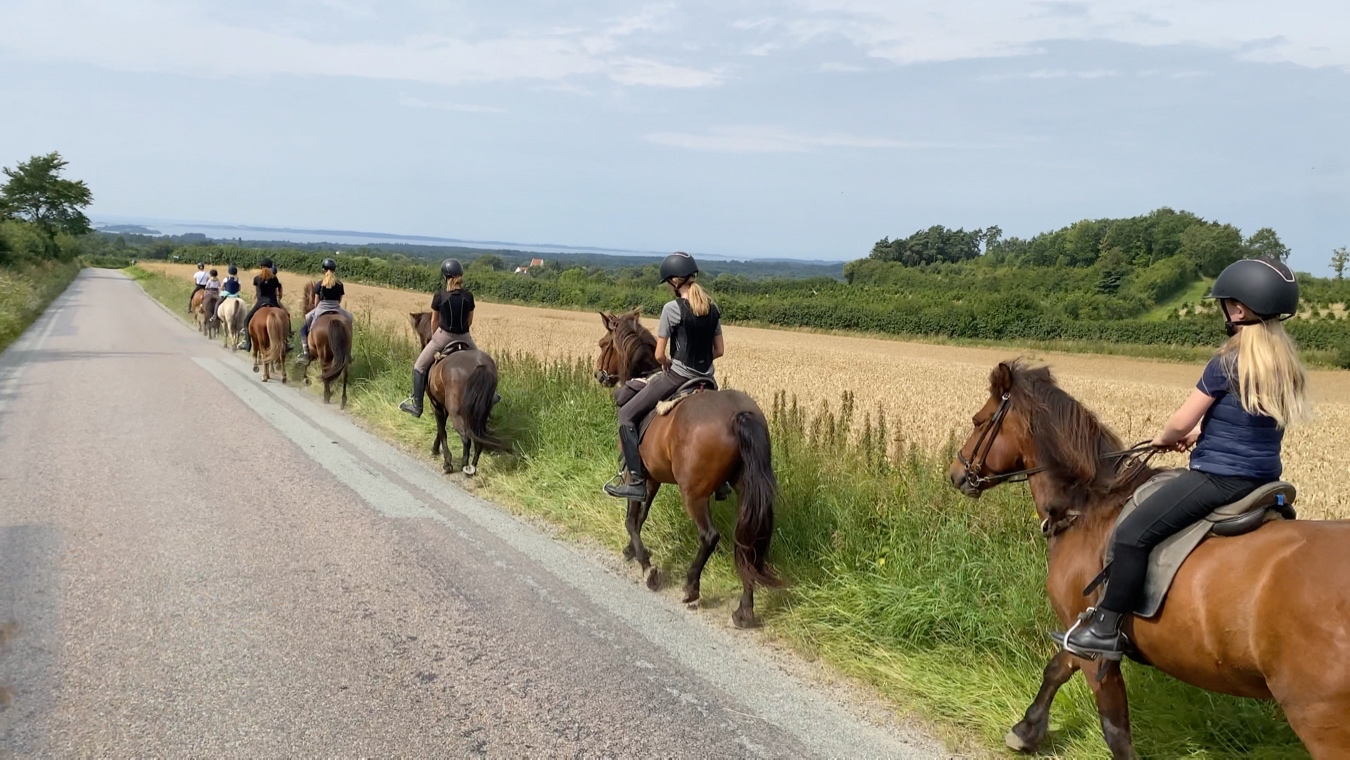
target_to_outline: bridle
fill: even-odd
[[[1046,466],[987,475],[983,474],[985,461],[997,437],[1006,416],[1011,407],[1010,392],[1004,392],[1001,397],[999,405],[990,420],[981,431],[969,459],[958,450],[957,457],[966,470],[962,485],[972,489],[982,491],[1004,483],[1026,482],[1031,475],[1046,471]]]
[[[984,474],[985,461],[1011,407],[1011,392],[1004,392],[1001,397],[999,405],[990,420],[981,431],[968,458],[958,450],[957,458],[966,470],[961,486],[966,489],[981,491],[1006,483],[1027,482],[1031,476],[1049,470],[1048,465],[1000,473]],[[1125,460],[1133,460],[1132,466],[1145,467],[1158,451],[1153,447],[1151,440],[1144,440],[1128,448],[1099,455],[1098,461],[1117,459],[1117,470]],[[1069,528],[1081,513],[1075,510],[1071,510],[1053,521],[1048,517],[1043,520],[1040,527],[1042,534],[1048,539],[1055,537]]]

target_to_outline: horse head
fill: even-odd
[[[1124,478],[1117,467],[1121,459],[1110,454],[1123,448],[1119,438],[1090,411],[1058,386],[1048,367],[1031,367],[1020,361],[1000,362],[990,374],[989,397],[972,418],[972,430],[957,453],[949,471],[952,484],[968,496],[977,497],[991,486],[1044,472],[1049,487],[1042,502],[1089,502],[1114,491]],[[1132,470],[1128,479],[1133,481],[1139,473]]]
[[[421,347],[425,347],[432,337],[438,326],[438,315],[434,312],[418,312],[409,314],[411,326],[419,339]]]
[[[654,371],[660,367],[655,354],[656,339],[640,322],[640,308],[623,314],[600,313],[606,333],[599,341],[600,352],[596,364],[596,380],[607,388],[636,377],[641,377]]]

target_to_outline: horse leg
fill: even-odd
[[[347,367],[344,367],[342,375],[342,390],[340,408],[345,410],[347,404],[347,396],[348,376],[350,364],[350,358]]]
[[[699,533],[700,548],[686,576],[684,603],[689,604],[699,599],[701,574],[708,559],[719,543],[720,535],[712,523],[708,492],[696,497],[689,493],[682,492],[687,512],[696,525]]]
[[[623,550],[623,555],[626,560],[637,560],[644,574],[650,569],[650,554],[641,539],[641,531],[646,514],[649,509],[654,495],[649,491],[648,497],[644,500],[629,500],[625,524],[631,543]]]
[[[1066,651],[1061,650],[1049,661],[1044,670],[1042,684],[1033,702],[1026,711],[1024,717],[1005,737],[1005,742],[1009,748],[1026,753],[1033,753],[1037,751],[1047,732],[1050,709],[1057,692],[1079,668],[1078,659]]]
[[[1350,748],[1350,724],[1345,719],[1350,713],[1350,694],[1337,697],[1304,701],[1279,701],[1290,725],[1313,758],[1343,757]]]
[[[472,450],[473,444],[472,438],[461,432],[461,439],[463,451],[462,460],[464,464],[464,474],[471,476],[475,474],[476,468],[470,464],[470,455]]]
[[[1096,659],[1083,671],[1094,694],[1105,740],[1115,760],[1131,759],[1135,757],[1130,729],[1127,695],[1120,662],[1102,659]]]

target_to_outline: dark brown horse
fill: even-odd
[[[218,336],[220,321],[217,315],[217,310],[221,300],[220,291],[215,289],[209,289],[202,291],[204,295],[200,304],[202,324],[201,329],[208,339],[214,339]]]
[[[455,471],[455,461],[447,441],[447,421],[451,421],[461,440],[463,448],[463,474],[475,476],[477,463],[484,449],[501,450],[506,448],[505,443],[489,432],[488,425],[498,382],[497,366],[491,356],[479,350],[465,348],[453,352],[434,363],[428,373],[427,395],[436,417],[437,431],[431,454],[443,456],[445,473]],[[434,312],[410,313],[410,321],[423,347],[430,341],[438,323]]]
[[[347,389],[352,347],[352,330],[344,317],[336,312],[317,316],[308,333],[307,340],[309,355],[320,362],[322,379],[324,386],[324,403],[331,403],[332,385],[339,377],[342,381],[341,408],[345,409],[347,401]],[[306,386],[310,383],[308,372],[309,364],[305,364],[303,372]]]
[[[700,392],[684,400],[669,413],[653,420],[644,437],[639,451],[648,474],[647,500],[629,502],[626,523],[631,543],[623,550],[626,559],[637,559],[646,574],[648,587],[656,590],[658,578],[640,534],[661,483],[677,484],[686,510],[698,528],[700,548],[685,578],[685,603],[698,600],[703,567],[721,539],[711,519],[710,498],[723,483],[734,482],[738,498],[738,515],[734,538],[735,565],[744,588],[739,605],[731,617],[738,628],[756,625],[753,591],[756,585],[775,587],[782,583],[765,564],[773,531],[773,508],[777,486],[771,462],[771,450],[767,419],[754,400],[741,391],[730,390]],[[644,376],[660,368],[655,355],[655,337],[640,323],[638,310],[623,315],[600,314],[607,334],[601,339],[596,378],[605,386],[621,385],[630,379]]]
[[[1276,521],[1246,535],[1205,540],[1182,565],[1159,615],[1134,621],[1125,628],[1140,659],[1187,683],[1212,691],[1279,702],[1290,724],[1315,758],[1350,758],[1350,554],[1350,522]],[[1158,471],[1142,466],[1118,468],[1109,454],[1122,448],[1120,440],[1089,411],[1057,386],[1048,370],[1005,361],[991,375],[989,399],[973,418],[974,429],[950,469],[952,483],[972,497],[1005,480],[1009,474],[1031,470],[1029,485],[1048,543],[1048,590],[1055,613],[1066,628],[1094,601],[1083,592],[1104,567],[1104,553],[1118,514],[1133,491]],[[1133,757],[1126,691],[1118,661],[1082,659],[1061,650],[1046,667],[1040,692],[1007,739],[1012,748],[1034,752],[1046,735],[1050,706],[1059,688],[1078,670],[1083,669],[1096,699],[1106,742],[1116,758]]]
[[[302,314],[307,314],[317,307],[319,299],[315,281],[309,279],[302,290],[301,308]]]
[[[264,306],[255,313],[248,326],[252,347],[253,361],[253,371],[258,372],[261,365],[263,382],[268,382],[273,371],[280,372],[283,384],[287,381],[285,361],[285,353],[289,319],[286,311],[280,307]]]

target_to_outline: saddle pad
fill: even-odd
[[[1179,569],[1188,556],[1210,534],[1215,521],[1233,517],[1228,504],[1169,538],[1154,548],[1150,555],[1145,588],[1134,610],[1136,616],[1150,618],[1158,614]],[[1172,469],[1160,473],[1139,487],[1127,501],[1116,521],[1116,527],[1146,499],[1167,482],[1184,473],[1186,469]],[[1112,542],[1107,543],[1105,562],[1110,563],[1112,556]],[[1266,520],[1282,519],[1277,512],[1268,509]]]

